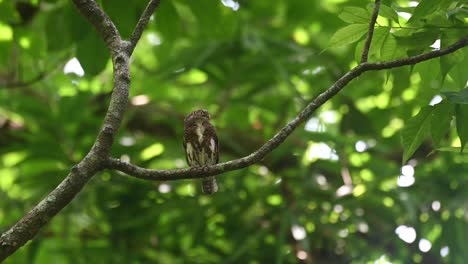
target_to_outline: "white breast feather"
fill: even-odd
[[[198,137],[199,143],[202,143],[203,139],[203,135],[205,130],[205,128],[202,124],[201,122],[197,122],[197,124],[196,133]]]

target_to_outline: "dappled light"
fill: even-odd
[[[7,264],[26,263],[246,263],[250,264],[273,263],[395,263],[468,263],[465,232],[468,224],[468,158],[465,146],[468,142],[468,48],[466,1],[352,0],[307,1],[303,0],[255,1],[220,0],[172,1],[75,0],[71,1],[33,0],[0,0],[0,256]],[[189,169],[184,150],[184,120],[195,109],[206,109],[219,141],[219,161]],[[202,194],[200,178],[217,175],[219,190],[211,195]],[[193,145],[204,155],[214,144],[202,145],[206,125],[197,126]]]

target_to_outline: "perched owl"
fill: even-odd
[[[183,145],[185,152],[188,165],[192,167],[199,167],[217,164],[219,160],[218,140],[214,126],[210,122],[210,115],[206,110],[200,109],[202,110],[195,110],[186,117],[184,121],[184,132]],[[217,192],[218,188],[215,176],[211,176],[202,179],[202,191],[206,194],[211,194]]]

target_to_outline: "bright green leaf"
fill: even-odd
[[[367,24],[368,26],[370,19],[370,14],[366,9],[358,7],[345,7],[338,17],[344,21],[351,24]]]
[[[146,148],[141,152],[140,157],[143,160],[148,160],[160,155],[164,152],[164,147],[163,145],[159,143],[155,143]]]
[[[368,27],[368,25],[362,24],[353,24],[340,29],[331,37],[329,44],[330,47],[337,47],[342,46],[353,43],[359,40],[363,35],[367,33]]]
[[[399,18],[397,13],[394,9],[383,4],[380,5],[379,15],[386,18],[390,19],[398,23],[399,23]]]

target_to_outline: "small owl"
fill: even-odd
[[[199,167],[217,164],[219,160],[218,140],[215,128],[210,122],[210,115],[206,110],[200,109],[202,110],[195,110],[186,117],[184,121],[184,134],[183,145],[185,152],[188,165],[192,167]],[[215,175],[202,179],[202,191],[206,194],[212,194],[218,191]]]

